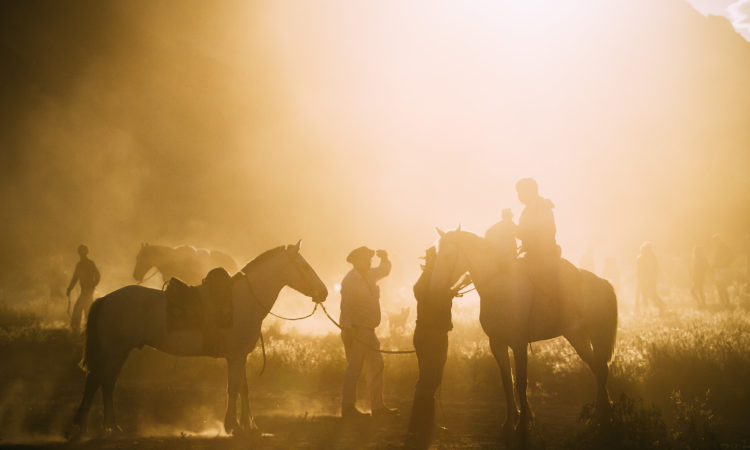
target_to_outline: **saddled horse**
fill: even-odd
[[[95,393],[101,386],[103,394],[105,432],[117,431],[113,405],[113,392],[118,375],[131,350],[145,345],[173,355],[182,356],[208,356],[226,359],[228,370],[228,403],[224,424],[227,433],[245,432],[256,428],[249,408],[247,380],[245,370],[247,355],[255,348],[260,335],[262,321],[273,306],[282,288],[288,286],[318,302],[324,301],[328,294],[327,288],[301,254],[299,242],[295,245],[283,246],[266,251],[249,263],[232,278],[232,295],[233,319],[230,327],[217,330],[221,344],[217,347],[206,346],[204,333],[199,329],[169,330],[167,326],[167,301],[164,291],[135,285],[124,287],[96,300],[91,307],[86,329],[86,341],[82,366],[87,372],[83,397],[68,434],[69,439],[78,439],[85,432],[87,416]],[[240,421],[236,416],[236,407],[238,394],[241,402]]]
[[[133,273],[133,277],[137,282],[142,282],[147,272],[154,266],[161,273],[164,282],[175,276],[189,284],[199,284],[208,271],[216,267],[222,267],[232,275],[237,269],[235,261],[228,255],[219,251],[203,249],[197,249],[191,246],[182,246],[174,248],[165,246],[143,243],[136,258],[136,262]]]
[[[603,415],[611,409],[607,391],[608,365],[614,350],[618,317],[616,296],[610,283],[588,271],[580,270],[575,297],[566,300],[560,299],[558,305],[540,299],[547,295],[532,283],[524,263],[517,259],[502,265],[488,240],[460,229],[448,233],[437,230],[440,235],[438,258],[430,284],[432,292],[440,292],[456,283],[462,275],[468,271],[480,297],[480,322],[490,341],[490,348],[500,368],[507,405],[506,421],[503,428],[506,433],[516,426],[524,435],[533,417],[527,399],[527,345],[532,342],[564,336],[594,373],[597,383],[596,409]],[[517,407],[510,368],[508,348],[513,350],[516,372],[515,388],[520,402],[520,413]]]

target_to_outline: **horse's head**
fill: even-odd
[[[138,281],[142,282],[148,270],[154,265],[152,259],[152,251],[153,247],[145,243],[143,243],[138,254],[137,253],[136,262],[133,272],[133,278]]]
[[[287,246],[284,251],[287,261],[283,269],[285,273],[286,285],[306,296],[311,297],[314,302],[321,302],[325,301],[328,295],[328,291],[325,285],[314,270],[300,253],[300,240],[296,244]]]
[[[440,229],[436,229],[440,237],[437,256],[430,280],[430,292],[443,292],[451,288],[458,282],[462,275],[469,270],[469,266],[468,261],[463,251],[461,250],[462,246],[463,233],[459,226],[456,231],[444,232]]]

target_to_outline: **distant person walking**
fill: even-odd
[[[639,311],[642,305],[646,309],[650,301],[659,309],[660,313],[664,312],[664,304],[657,291],[659,271],[658,262],[651,243],[645,241],[640,248],[640,252],[637,258],[637,281],[636,304],[636,311]]]
[[[734,257],[730,249],[719,234],[715,234],[712,238],[712,264],[714,271],[714,280],[717,292],[720,302],[723,306],[728,306],[730,302],[728,289],[731,281],[731,267]]]
[[[389,275],[392,265],[385,250],[374,251],[364,246],[353,250],[346,259],[353,267],[344,278],[341,284],[341,309],[340,322],[347,363],[344,379],[342,401],[342,418],[353,418],[367,416],[356,408],[356,390],[358,378],[364,368],[367,384],[370,391],[371,410],[373,416],[398,414],[398,410],[386,407],[383,401],[383,377],[384,363],[379,349],[380,343],[375,333],[375,329],[381,322],[380,290],[376,282]],[[371,268],[371,260],[375,254],[380,260],[378,267]]]
[[[88,314],[88,309],[92,302],[95,289],[100,280],[100,273],[95,264],[88,256],[89,248],[84,244],[80,244],[77,250],[80,258],[76,266],[71,280],[68,286],[66,293],[68,297],[76,284],[80,284],[80,292],[74,306],[71,318],[71,329],[76,333],[80,333],[80,326],[83,313]]]
[[[699,308],[705,308],[706,304],[704,284],[707,273],[709,268],[709,264],[704,247],[700,246],[696,246],[693,251],[693,253],[690,270],[691,280],[691,293]]]

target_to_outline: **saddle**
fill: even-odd
[[[217,268],[210,271],[199,286],[191,286],[179,279],[174,277],[170,279],[165,290],[167,301],[167,331],[198,329],[205,330],[231,328],[233,316],[232,305],[231,278],[224,268]]]

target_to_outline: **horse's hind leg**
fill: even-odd
[[[597,357],[592,346],[591,340],[581,332],[566,334],[565,337],[569,341],[583,361],[588,365],[596,377],[597,383],[597,394],[595,406],[598,413],[606,413],[610,408],[610,401],[606,387],[608,376],[608,370],[607,361]]]
[[[521,433],[526,433],[533,420],[533,414],[528,402],[527,393],[527,347],[525,343],[524,345],[514,346],[513,351],[516,370],[516,377],[515,384],[520,406],[519,427]]]
[[[71,441],[77,441],[84,435],[87,427],[87,417],[93,401],[94,396],[100,385],[99,381],[95,375],[89,372],[86,377],[84,392],[81,402],[74,417],[72,425],[66,432],[66,438]]]
[[[513,382],[512,378],[507,345],[495,339],[490,339],[490,347],[494,357],[501,371],[501,377],[507,405],[506,420],[503,427],[505,433],[512,431],[519,414],[516,404],[516,400],[513,391]]]
[[[113,394],[117,378],[122,367],[127,357],[129,352],[120,352],[116,357],[111,360],[102,378],[103,407],[104,423],[104,430],[106,434],[116,433],[122,430],[117,426],[115,418],[113,400]]]

